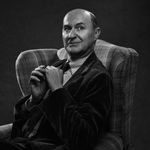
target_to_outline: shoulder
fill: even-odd
[[[107,86],[108,87],[112,86],[112,79],[110,74],[109,73],[99,60],[95,62],[91,67],[87,73],[84,77],[84,83],[86,83],[86,87],[89,87],[86,89],[97,89],[97,90],[102,88],[103,86],[104,90]]]
[[[111,78],[111,76],[107,69],[105,67],[99,59],[97,58],[95,62],[95,64],[94,62],[89,71],[89,72],[93,77],[98,76],[109,76],[107,77]]]

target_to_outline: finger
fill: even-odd
[[[46,66],[44,65],[39,65],[41,66],[37,67],[37,69],[41,70],[45,70]]]
[[[41,65],[38,67],[45,69],[47,67],[45,65]]]
[[[54,66],[47,66],[46,69],[51,70],[49,69],[54,70],[59,70],[59,68]]]
[[[45,69],[47,67],[45,65],[41,65],[37,67],[33,70],[41,69]]]
[[[40,79],[37,77],[32,75],[30,78],[30,82],[40,82]]]
[[[45,79],[45,74],[44,74],[41,72],[37,70],[33,70],[35,71],[32,71],[31,76],[35,76],[41,80]]]
[[[46,69],[52,69],[52,66],[47,66]]]
[[[39,68],[35,68],[35,71],[38,71],[44,74],[45,72],[45,68],[37,67]]]
[[[35,70],[31,72],[31,75],[40,76],[40,77],[44,77],[44,74],[38,70]]]
[[[58,69],[56,67],[52,66],[50,67],[53,69]]]

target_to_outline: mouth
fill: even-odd
[[[70,46],[76,46],[81,43],[79,42],[67,42],[67,45]]]

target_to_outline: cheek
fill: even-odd
[[[67,37],[65,33],[62,33],[62,38],[64,42],[66,41],[66,37]]]
[[[67,45],[66,40],[65,36],[64,38],[63,36],[62,39],[64,47]]]
[[[88,41],[92,41],[93,39],[93,34],[90,32],[84,32],[81,36],[83,40]]]
[[[93,36],[91,35],[87,35],[89,36],[84,37],[84,45],[87,46],[92,44],[94,40]]]

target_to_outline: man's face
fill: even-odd
[[[71,57],[76,57],[78,58],[83,56],[90,51],[91,51],[93,45],[95,41],[95,30],[93,27],[93,23],[92,25],[91,19],[89,14],[85,12],[72,12],[68,14],[67,14],[64,19],[62,33],[63,40],[64,46],[66,50]]]

